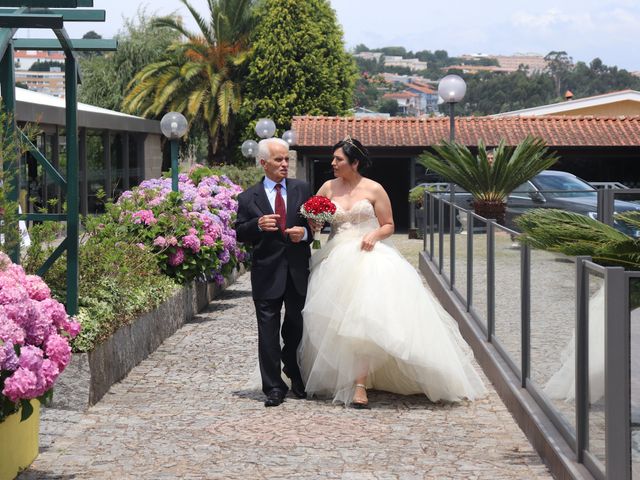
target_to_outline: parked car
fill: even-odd
[[[508,196],[505,223],[508,228],[515,229],[514,219],[526,211],[535,208],[549,208],[565,210],[588,216],[593,219],[597,219],[597,190],[587,182],[568,172],[549,170],[545,170],[518,187]],[[470,194],[456,187],[454,200],[456,204],[466,209],[472,209],[472,198]],[[640,211],[640,203],[618,200],[614,201],[614,212]],[[614,226],[623,232],[634,237],[640,237],[640,230],[620,221],[614,221]]]

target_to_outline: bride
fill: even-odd
[[[303,312],[304,329],[299,351],[301,369],[308,394],[333,397],[334,401],[360,408],[368,408],[367,389],[372,388],[402,394],[424,393],[431,401],[457,401],[464,398],[473,399],[484,393],[484,385],[472,366],[472,352],[461,336],[454,321],[424,287],[417,272],[392,245],[388,238],[394,231],[391,203],[382,185],[362,176],[359,170],[367,166],[369,160],[365,147],[357,140],[348,137],[334,146],[332,168],[336,178],[325,183],[317,193],[330,198],[337,207],[328,243],[312,256],[307,298]]]

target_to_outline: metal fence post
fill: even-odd
[[[531,289],[530,266],[530,247],[524,244],[521,249],[521,351],[521,384],[522,388],[526,388],[526,382],[530,375],[530,345],[531,323],[530,300]]]
[[[606,475],[609,480],[631,480],[631,435],[630,426],[631,422],[630,405],[630,332],[629,288],[627,275],[622,267],[611,267],[606,269],[605,276],[605,423]]]
[[[439,198],[438,211],[438,244],[439,248],[438,255],[439,259],[438,266],[438,270],[441,275],[443,272],[443,267],[444,257],[443,253],[444,235],[444,206],[442,198]]]
[[[429,219],[429,241],[430,245],[429,254],[431,261],[433,261],[434,241],[434,235],[435,231],[434,224],[434,195],[431,193],[429,193],[429,207],[428,211]]]
[[[79,281],[78,260],[79,238],[79,200],[78,177],[78,139],[77,116],[77,64],[74,55],[66,55],[65,68],[66,120],[67,175],[67,302],[67,312],[71,315],[76,315],[78,311],[78,285]]]
[[[592,258],[585,256],[578,256],[576,260],[576,312],[575,327],[576,331],[575,342],[575,366],[576,432],[576,454],[578,462],[584,463],[584,452],[588,445],[588,320],[587,272],[584,263]]]
[[[487,339],[490,343],[495,332],[495,252],[494,229],[494,224],[492,220],[487,220]]]
[[[450,240],[449,244],[450,248],[450,288],[453,290],[455,282],[455,224],[456,210],[453,201],[450,205]],[[453,200],[453,193],[452,198]]]
[[[467,311],[470,311],[473,297],[473,228],[474,218],[471,211],[467,211],[467,298],[466,307]]]

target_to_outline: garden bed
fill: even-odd
[[[119,328],[111,337],[88,353],[74,353],[70,363],[57,380],[52,401],[50,407],[75,410],[84,410],[96,403],[104,396],[112,385],[121,380],[137,365],[157,349],[162,343],[195,315],[202,310],[223,290],[245,271],[243,267],[230,275],[222,286],[213,283],[191,282],[153,310],[144,314],[132,322]]]

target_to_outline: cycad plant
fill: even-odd
[[[464,145],[453,142],[447,142],[433,147],[435,154],[426,152],[420,156],[418,162],[428,169],[438,173],[447,181],[457,184],[472,195],[474,211],[480,216],[496,219],[499,223],[503,223],[506,209],[506,200],[509,194],[520,185],[555,163],[559,157],[549,153],[544,141],[538,137],[528,136],[515,147],[506,146],[503,140],[492,152],[488,152],[482,139],[478,143],[476,156]]]
[[[518,217],[515,221],[522,233],[519,240],[535,248],[557,252],[572,256],[583,255],[591,256],[594,262],[607,266],[621,266],[630,270],[640,270],[640,238],[634,238],[610,226],[583,215],[556,209],[533,209]],[[628,212],[615,215],[616,220],[623,222],[633,228],[640,229],[640,212]]]
[[[152,24],[159,27],[167,27],[181,34],[186,41],[172,44],[168,49],[164,60],[148,65],[137,73],[129,85],[129,90],[123,102],[124,109],[129,112],[156,118],[168,111],[182,112],[190,122],[201,122],[208,135],[208,159],[211,164],[219,147],[227,144],[234,119],[241,106],[241,82],[249,50],[249,36],[255,24],[253,9],[255,0],[208,0],[210,19],[204,19],[187,0],[179,0],[186,6],[198,25],[200,32],[194,33],[185,28],[181,20],[173,17],[157,18]]]

